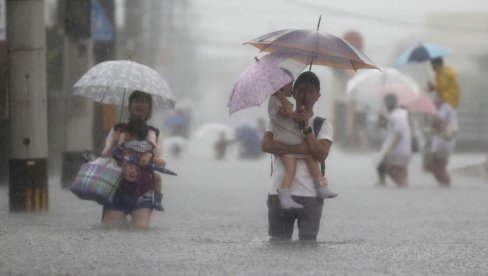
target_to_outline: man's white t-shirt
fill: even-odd
[[[399,142],[396,146],[389,154],[393,157],[409,157],[412,152],[411,137],[411,133],[408,115],[408,111],[403,108],[395,108],[390,114],[388,123],[386,139],[385,140],[382,147],[382,152],[384,152],[389,148],[395,137],[397,133],[401,133],[401,138]]]
[[[292,183],[291,194],[297,196],[312,197],[316,197],[317,193],[313,183],[313,180],[311,176],[305,161],[302,159],[297,159],[296,173]],[[278,189],[281,185],[283,178],[285,170],[280,158],[274,158],[273,177],[270,189],[268,194],[276,195]],[[325,120],[323,123],[319,133],[316,138],[319,140],[326,140],[333,141],[333,127],[329,120]],[[313,127],[313,121],[316,116],[312,116],[309,120],[309,125]],[[273,132],[269,122],[268,123],[266,129],[267,132]]]

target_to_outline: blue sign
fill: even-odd
[[[113,41],[114,37],[114,29],[112,24],[105,11],[105,10],[98,0],[92,0],[91,11],[91,33],[93,41],[98,42],[109,42]]]

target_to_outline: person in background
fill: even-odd
[[[441,97],[436,97],[435,102],[438,109],[438,113],[432,120],[433,135],[431,143],[431,157],[429,161],[428,169],[431,171],[435,178],[441,186],[446,187],[451,186],[451,179],[447,169],[448,160],[455,146],[456,141],[455,137],[458,130],[458,124],[457,111],[447,102]]]
[[[409,115],[407,110],[398,106],[398,100],[396,95],[392,94],[388,94],[383,98],[384,104],[388,112],[387,134],[382,146],[380,153],[379,162],[384,161],[386,165],[386,172],[399,187],[408,187],[408,166],[412,152],[412,138],[409,119]]]
[[[222,160],[226,158],[227,150],[228,146],[233,142],[232,140],[227,138],[226,133],[223,131],[219,133],[219,138],[214,145],[215,153],[215,159],[218,160]]]
[[[258,129],[249,122],[245,121],[240,125],[236,128],[235,137],[235,141],[239,144],[238,154],[239,159],[257,159],[262,156],[261,145],[262,135]]]
[[[376,171],[378,176],[378,180],[377,184],[380,185],[385,185],[386,183],[387,169],[385,156],[382,156],[382,158],[376,166]],[[381,112],[378,116],[378,120],[377,124],[379,128],[383,131],[387,129],[388,123],[388,116]]]
[[[457,72],[452,68],[444,64],[443,58],[435,58],[431,60],[431,65],[435,73],[436,83],[434,84],[430,82],[428,84],[428,91],[435,91],[443,100],[451,106],[456,109],[459,107],[460,99],[460,89],[457,80]]]

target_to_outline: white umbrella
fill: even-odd
[[[383,71],[370,70],[357,73],[355,76],[348,81],[346,89],[346,99],[350,101],[354,100],[358,104],[372,108],[377,109],[381,107],[382,97],[383,93],[380,92],[388,88],[392,92],[405,93],[405,95],[398,94],[399,98],[409,100],[421,95],[422,92],[419,86],[412,78],[393,68],[384,68]]]
[[[158,108],[173,109],[175,103],[170,88],[164,79],[153,69],[147,66],[131,61],[121,60],[115,61],[108,61],[100,63],[93,67],[80,78],[74,85],[74,95],[84,96],[103,104],[128,105],[128,98],[131,93],[136,90],[142,91],[152,95],[154,107]]]

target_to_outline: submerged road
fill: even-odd
[[[8,188],[4,185],[0,189],[0,275],[487,275],[488,269],[488,184],[485,180],[453,174],[453,188],[440,188],[431,177],[421,171],[419,156],[415,157],[410,165],[410,188],[398,189],[390,183],[385,187],[377,186],[370,153],[346,153],[336,149],[329,156],[328,169],[331,188],[341,195],[334,199],[326,200],[318,243],[289,242],[283,243],[267,243],[266,195],[270,177],[270,159],[267,154],[258,160],[240,162],[232,151],[225,162],[213,160],[208,144],[190,146],[179,159],[168,157],[168,167],[178,172],[179,177],[164,177],[164,212],[154,212],[151,228],[147,231],[120,230],[100,228],[100,206],[93,202],[80,200],[68,191],[60,188],[58,177],[51,177],[49,185],[49,211],[44,213],[8,213]],[[485,156],[456,154],[449,165],[450,169],[482,161]]]

